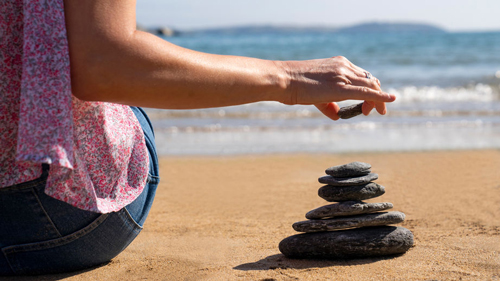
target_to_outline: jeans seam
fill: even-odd
[[[45,215],[49,222],[52,226],[59,237],[63,237],[50,217],[43,206],[43,205],[40,200],[34,189],[32,187],[31,191],[38,203],[41,209]]]
[[[125,223],[127,223],[127,225],[134,227],[134,226],[139,228],[139,230],[138,232],[135,228],[134,231],[138,233],[144,228],[136,222],[126,208],[121,209],[124,210],[125,214],[130,220],[126,220]],[[131,220],[132,222],[132,223],[130,222]]]
[[[46,182],[46,178],[40,178],[39,176],[39,178],[23,183],[18,184],[11,186],[3,188],[0,188],[0,192],[5,192],[9,193],[12,192],[16,192],[20,190],[25,190],[33,188],[39,185],[44,182]]]
[[[139,107],[134,107],[142,114],[142,118],[148,123],[149,128],[150,128],[153,135],[153,137],[155,137],[154,130],[150,119],[148,118],[146,113],[143,108]],[[139,119],[137,116],[136,114],[136,118]],[[134,114],[135,116],[135,111]]]
[[[154,171],[158,171],[158,158],[157,153],[155,149],[154,141],[151,141],[147,135],[145,133],[145,140],[148,151],[148,153],[151,157],[152,163],[150,163]]]
[[[14,273],[16,273],[15,269],[7,255],[8,254],[4,252],[2,248],[2,253],[4,257],[4,260],[6,260],[9,266],[11,271]]]
[[[87,226],[72,234],[58,238],[40,242],[29,243],[27,244],[9,246],[1,249],[5,256],[15,253],[30,251],[42,250],[51,248],[55,246],[61,246],[70,243],[83,236],[89,233],[98,227],[101,223],[105,221],[110,214],[103,214]]]

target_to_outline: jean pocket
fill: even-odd
[[[142,229],[131,221],[124,208],[118,212],[102,215],[86,227],[71,234],[55,239],[34,243],[18,245],[14,245],[3,248],[2,251],[15,275],[25,275],[57,273],[80,270],[108,262],[126,248],[137,236]]]
[[[142,227],[148,215],[153,203],[159,181],[159,177],[156,177],[148,173],[148,180],[141,194],[131,203],[124,208],[127,212],[127,214],[130,218],[137,226]]]
[[[139,231],[143,229],[143,226],[139,224],[139,222],[134,219],[130,213],[127,209],[128,208],[123,208],[124,214],[125,217],[126,215],[126,220],[127,222],[130,226],[135,228],[139,230]]]

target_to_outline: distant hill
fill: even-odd
[[[393,33],[408,32],[430,33],[443,32],[447,32],[439,27],[427,24],[403,23],[379,23],[375,22],[373,23],[365,23],[338,29],[337,32],[348,33],[358,32],[356,33],[368,32]]]
[[[385,23],[376,22],[372,23],[364,23],[346,27],[316,26],[288,26],[266,25],[255,25],[215,28],[205,29],[186,31],[176,30],[166,27],[158,27],[146,29],[148,31],[155,34],[165,36],[176,36],[188,34],[209,34],[216,35],[249,34],[282,33],[405,33],[409,32],[430,33],[441,33],[446,31],[433,25],[427,24],[403,23]]]
[[[251,25],[249,26],[225,27],[220,28],[216,28],[197,30],[192,31],[192,33],[217,34],[250,34],[273,33],[319,33],[334,32],[339,29],[334,27],[318,26],[286,26],[264,25]]]

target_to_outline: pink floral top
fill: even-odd
[[[138,120],[128,106],[98,102],[84,102],[71,95],[70,66],[64,14],[63,0],[10,0],[0,2],[0,188],[32,180],[41,176],[41,163],[51,164],[45,192],[50,196],[82,209],[103,213],[120,210],[140,195],[147,179],[149,159],[143,133]]]

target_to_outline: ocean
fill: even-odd
[[[380,116],[374,110],[369,117],[360,116],[347,120],[333,121],[323,116],[312,106],[288,106],[272,102],[264,102],[240,106],[195,110],[167,110],[147,109],[155,129],[159,155],[217,155],[279,153],[335,153],[358,152],[446,150],[500,148],[500,32],[478,33],[323,33],[277,32],[253,34],[210,34],[196,33],[164,39],[181,46],[208,53],[245,56],[275,60],[305,60],[342,55],[379,78],[385,91],[396,94],[398,100],[388,105],[388,115]],[[339,104],[343,106],[354,103],[345,101]]]

